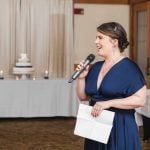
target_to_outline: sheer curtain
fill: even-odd
[[[74,54],[73,45],[73,0],[1,0],[0,3],[0,56],[0,70],[3,70],[6,75],[12,75],[12,69],[19,57],[21,53],[26,52],[35,70],[34,76],[39,77],[43,77],[45,70],[49,70],[49,76],[52,78],[65,78],[69,76],[72,71],[73,65],[73,52]]]
[[[20,3],[20,0],[1,0],[0,3],[0,70],[3,70],[5,76],[8,76],[12,74],[12,68],[14,64],[15,60],[16,50],[16,30],[17,26],[16,25],[17,11],[19,7]]]

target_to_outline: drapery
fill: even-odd
[[[14,77],[13,73],[13,68],[18,60],[21,53],[27,53],[28,56],[32,64],[35,69],[33,76],[38,77],[43,77],[45,70],[48,70],[50,78],[65,78],[69,76],[72,71],[73,67],[73,5],[73,0],[1,0],[0,3],[0,70],[4,70],[4,76]]]

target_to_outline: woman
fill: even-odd
[[[99,61],[94,64],[89,68],[89,66],[85,69],[83,73],[78,77],[76,90],[78,96],[81,101],[90,99],[89,103],[92,107],[91,116],[96,117],[105,109],[115,112],[115,116],[111,133],[107,144],[100,143],[89,139],[85,139],[84,150],[141,150],[140,140],[137,126],[135,121],[134,114],[134,108],[140,107],[144,105],[146,100],[146,84],[143,76],[138,66],[132,61],[128,58],[123,56],[122,52],[126,49],[129,44],[126,33],[123,27],[119,23],[115,22],[110,22],[100,25],[97,29],[97,33],[95,43],[97,47],[98,51],[98,55],[104,58],[104,61]],[[78,65],[77,70],[80,70],[82,67],[84,62],[83,61]]]

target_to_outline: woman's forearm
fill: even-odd
[[[128,97],[119,99],[113,99],[108,101],[104,101],[98,102],[96,103],[103,109],[112,108],[110,107],[121,109],[133,109],[135,108],[144,106],[145,102],[146,102],[147,94],[146,86],[144,86],[144,87],[139,90],[139,91],[132,95]]]
[[[138,91],[138,92],[126,98],[113,100],[110,100],[110,104],[112,108],[113,107],[123,109],[133,109],[135,108],[144,106],[145,102],[146,102],[147,94],[146,86],[145,86]]]
[[[145,99],[142,99],[136,96],[132,96],[130,97],[121,99],[117,99],[111,100],[109,102],[110,107],[122,109],[134,109],[135,108],[144,106],[145,102]]]
[[[77,81],[76,87],[76,91],[78,98],[82,101],[83,99],[83,101],[88,99],[88,97],[85,92],[85,78],[78,78]]]

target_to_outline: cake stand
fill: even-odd
[[[20,80],[26,80],[27,78],[27,74],[21,74],[21,76]]]
[[[13,74],[20,75],[21,75],[20,81],[21,80],[27,80],[28,79],[28,75],[34,74],[32,73],[34,72],[29,72],[21,71],[23,72],[19,71],[21,72],[13,72]]]

